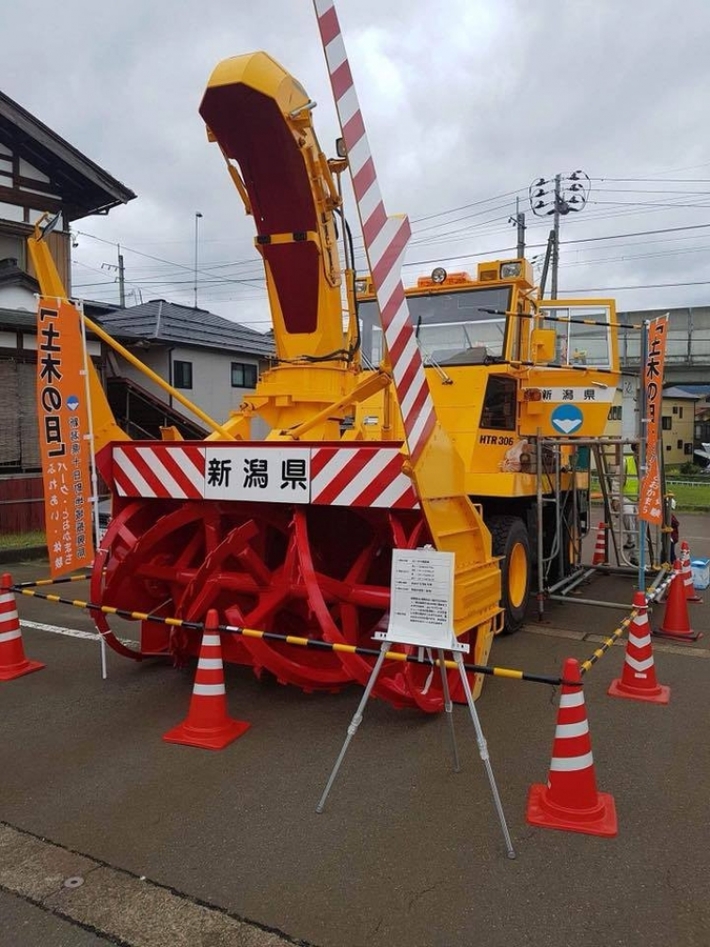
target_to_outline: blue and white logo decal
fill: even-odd
[[[551,422],[554,428],[564,434],[570,435],[576,432],[583,424],[583,414],[581,410],[573,404],[562,404],[555,408],[551,415]]]
[[[79,398],[75,395],[71,395],[67,398],[66,403],[67,407],[72,411],[74,411],[78,408],[80,403]]]

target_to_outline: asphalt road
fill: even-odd
[[[186,715],[194,674],[157,663],[135,664],[109,652],[107,681],[101,681],[97,643],[38,627],[92,630],[83,612],[18,595],[26,654],[47,664],[46,669],[0,686],[0,947],[81,947],[98,944],[274,947],[292,943],[333,947],[454,947],[460,945],[574,947],[707,947],[710,942],[710,830],[708,816],[709,749],[710,589],[703,605],[690,605],[693,627],[706,635],[691,646],[653,640],[657,676],[673,690],[669,707],[608,698],[605,689],[622,668],[624,646],[614,646],[584,680],[598,788],[615,796],[620,832],[614,840],[530,827],[524,819],[528,786],[547,777],[559,697],[550,687],[488,678],[477,706],[518,859],[509,861],[465,706],[454,710],[463,771],[453,773],[445,721],[371,702],[322,815],[314,811],[362,691],[354,686],[336,695],[309,695],[254,677],[249,668],[227,667],[226,680],[230,713],[253,724],[243,737],[219,754],[165,743],[160,736]],[[532,618],[523,633],[495,641],[492,662],[555,676],[565,657],[587,658],[624,616],[623,610],[581,604],[548,602],[541,623]],[[630,603],[634,589],[632,577],[595,577],[577,596]],[[683,516],[682,527],[694,556],[710,556],[710,516]],[[41,562],[9,566],[15,582],[45,575]],[[71,586],[71,597],[87,594],[80,583]]]

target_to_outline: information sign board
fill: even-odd
[[[390,618],[387,631],[374,636],[390,641],[424,647],[468,652],[468,645],[457,642],[453,625],[454,573],[454,553],[437,551],[432,549],[402,550],[394,549],[392,562]]]

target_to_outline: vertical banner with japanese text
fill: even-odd
[[[89,425],[80,313],[69,301],[40,297],[37,315],[37,403],[40,449],[43,477],[47,544],[52,578],[92,564],[94,554],[92,532]]]
[[[650,321],[648,330],[647,351],[643,377],[646,425],[645,473],[641,484],[638,519],[660,526],[663,519],[663,507],[658,456],[659,434],[661,427],[663,376],[668,324],[668,315]]]

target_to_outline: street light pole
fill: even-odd
[[[198,229],[199,219],[203,216],[201,212],[195,212],[195,223],[194,246],[194,308],[198,309]]]

